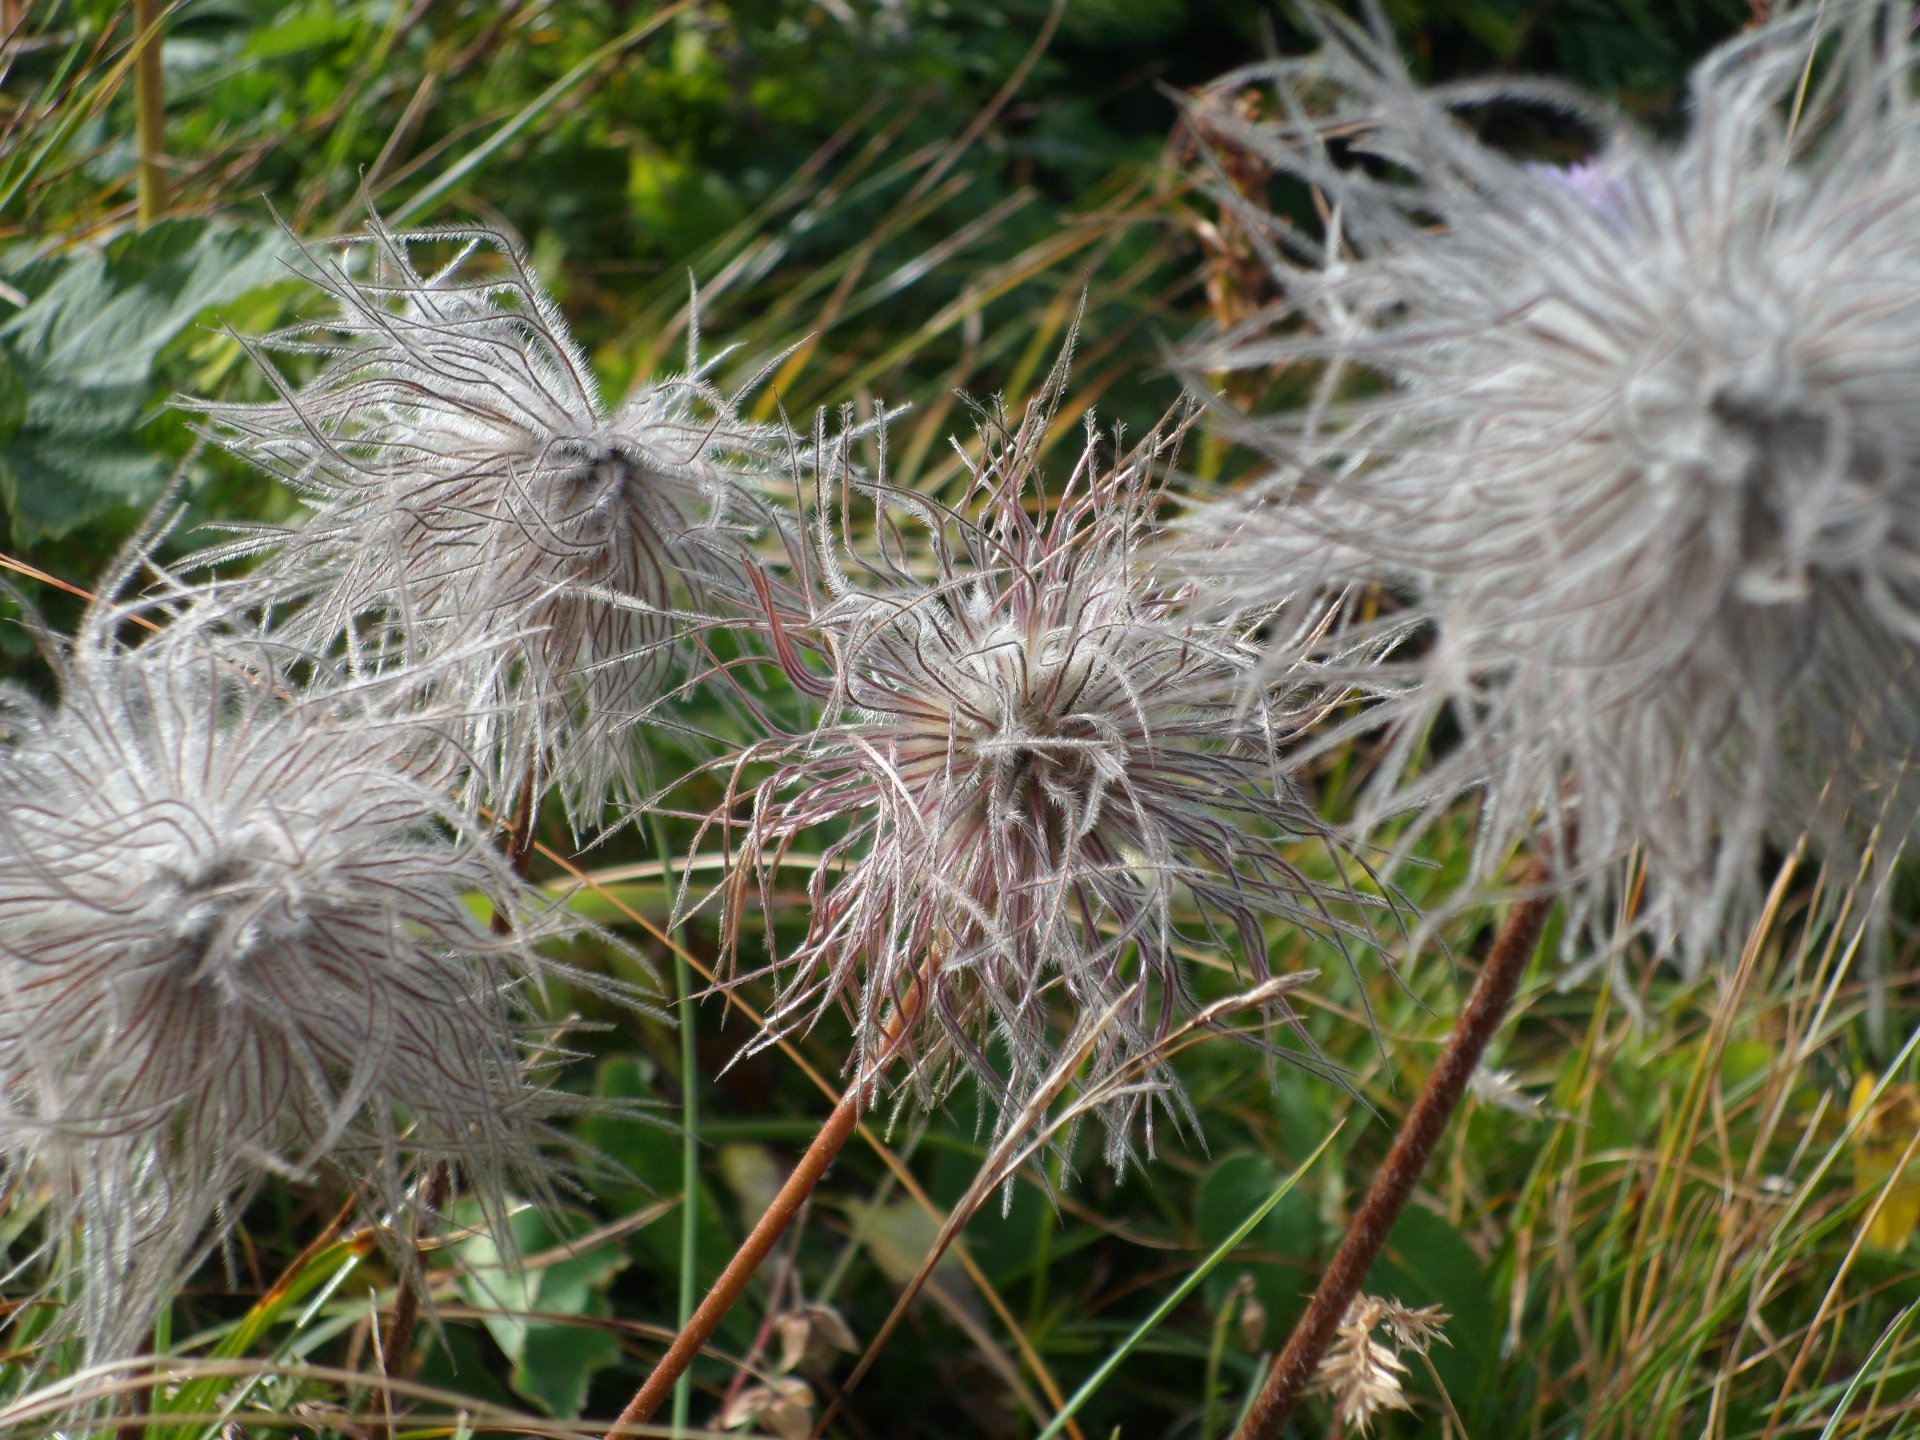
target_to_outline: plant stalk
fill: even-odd
[[[535,767],[530,764],[517,799],[511,825],[507,850],[507,860],[514,873],[523,880],[528,877],[534,843],[534,832],[538,817],[537,773]],[[496,908],[494,923],[495,933],[507,933],[511,928],[511,920]]]
[[[394,1308],[382,1340],[381,1353],[387,1376],[405,1376],[409,1369],[413,1338],[420,1310],[420,1287],[412,1274],[403,1274],[396,1294]],[[441,1212],[449,1202],[452,1182],[451,1166],[444,1160],[432,1166],[423,1192],[422,1206],[415,1224],[414,1248],[417,1262],[424,1270],[425,1260],[423,1246],[433,1216]],[[376,1440],[391,1440],[394,1431],[391,1392],[382,1389],[382,1421],[371,1430]]]
[[[382,1355],[389,1374],[406,1374],[422,1297],[414,1273],[402,1273],[396,1294],[394,1308],[382,1341]],[[524,879],[528,873],[536,818],[536,773],[530,765],[517,800],[507,847],[507,860],[514,873]],[[421,1279],[424,1279],[425,1254],[424,1247],[433,1216],[443,1210],[451,1198],[452,1170],[446,1160],[434,1163],[422,1194],[424,1203],[416,1221],[413,1244]],[[514,927],[508,909],[496,901],[489,928],[497,935],[509,935]],[[383,1395],[384,1421],[373,1428],[374,1440],[389,1440],[393,1433],[390,1395]]]
[[[165,110],[162,64],[162,41],[158,0],[133,0],[133,19],[139,51],[135,63],[136,142],[138,157],[137,186],[137,213],[141,226],[150,225],[160,218],[167,206],[166,181],[161,162],[165,138]]]
[[[1340,1324],[1421,1177],[1491,1039],[1510,1008],[1554,904],[1547,864],[1535,862],[1527,880],[1527,893],[1515,901],[1461,1013],[1448,1044],[1373,1181],[1336,1254],[1239,1429],[1236,1440],[1275,1440],[1312,1380]]]
[[[653,1417],[746,1288],[854,1132],[880,1078],[894,1056],[896,1043],[918,1015],[924,986],[917,981],[910,988],[886,1028],[885,1047],[868,1074],[850,1085],[772,1202],[636,1394],[610,1427],[606,1440],[633,1435]]]
[[[675,953],[676,984],[681,996],[681,1057],[684,1131],[682,1160],[683,1176],[681,1251],[684,1258],[675,1318],[682,1330],[690,1324],[695,1304],[695,1266],[692,1258],[698,1255],[699,1211],[698,1112],[697,1086],[699,1078],[695,1029],[697,1015],[689,967],[683,953]],[[691,1404],[691,1376],[683,1374],[674,1391],[671,1418],[676,1437],[687,1428]]]

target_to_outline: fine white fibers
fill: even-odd
[[[1134,1068],[1152,1076],[1102,1109],[1114,1163],[1130,1155],[1132,1125],[1155,1090],[1181,1120],[1186,1107],[1156,1047],[1197,1005],[1180,950],[1240,951],[1257,980],[1267,979],[1265,916],[1341,935],[1331,911],[1351,896],[1296,867],[1288,843],[1331,844],[1290,781],[1281,747],[1304,721],[1305,685],[1273,685],[1245,698],[1258,655],[1233,629],[1192,618],[1183,585],[1160,572],[1148,548],[1169,451],[1160,435],[1105,463],[1110,444],[1094,434],[1060,493],[1046,496],[1037,463],[1065,378],[1064,366],[1017,426],[997,410],[985,416],[971,492],[956,511],[879,480],[848,479],[849,499],[821,496],[814,585],[803,593],[766,592],[771,633],[790,677],[824,701],[819,728],[749,753],[777,767],[754,791],[727,924],[736,942],[748,877],[756,874],[769,920],[786,851],[823,825],[845,822],[812,873],[807,938],[774,966],[778,987],[769,1033],[804,1025],[836,1003],[855,1015],[859,1074],[887,1049],[886,1014],[919,986],[903,1047],[929,1097],[971,1070],[1005,1127],[1023,1125],[1057,1059],[1055,1012],[1113,1015],[1089,1043],[1089,1084]],[[873,501],[877,541],[858,549],[828,521],[858,494]],[[1268,1018],[1291,1018],[1282,1000]]]
[[[511,812],[526,785],[559,784],[577,830],[603,819],[609,797],[629,801],[644,789],[646,753],[632,735],[661,699],[691,634],[710,623],[715,593],[737,595],[742,536],[771,522],[748,484],[784,460],[783,431],[745,422],[699,371],[643,385],[613,412],[603,409],[587,362],[517,249],[491,231],[389,232],[376,224],[365,234],[307,254],[306,275],[335,303],[332,317],[254,342],[254,353],[281,393],[265,405],[191,404],[209,416],[215,439],[292,485],[311,512],[302,526],[256,532],[205,559],[272,551],[255,576],[261,603],[292,606],[279,620],[283,632],[315,648],[385,627],[409,654],[431,653],[479,633],[518,637],[491,663],[460,676],[483,798]],[[269,357],[321,357],[319,372],[299,386],[282,378]],[[415,267],[415,249],[454,247],[454,257],[432,274]]]
[[[99,1358],[140,1349],[158,1311],[202,1254],[220,1242],[252,1188],[269,1173],[305,1177],[324,1164],[367,1186],[369,1213],[405,1211],[407,1166],[416,1158],[450,1163],[503,1234],[507,1192],[551,1194],[540,1149],[551,1119],[576,1105],[545,1081],[554,1055],[525,988],[543,974],[573,974],[540,958],[535,945],[581,928],[538,898],[446,801],[445,715],[388,713],[404,674],[317,691],[270,661],[277,648],[225,638],[189,613],[137,648],[112,638],[124,611],[99,604],[76,641],[53,652],[60,699],[23,724],[0,756],[0,1142],[9,1170],[50,1187],[59,1221],[47,1233],[79,1280],[68,1327]],[[495,934],[468,904],[476,895],[505,910],[513,929]]]
[[[1322,242],[1247,208],[1269,236],[1283,307],[1220,342],[1201,363],[1228,368],[1312,361],[1327,367],[1320,405],[1238,426],[1278,462],[1252,500],[1222,504],[1204,523],[1225,594],[1258,602],[1276,570],[1338,586],[1381,582],[1406,599],[1427,640],[1373,680],[1403,693],[1388,709],[1398,738],[1374,790],[1372,818],[1482,790],[1481,875],[1490,875],[1532,832],[1577,821],[1577,856],[1555,854],[1577,909],[1611,922],[1623,855],[1641,849],[1646,885],[1632,926],[1695,963],[1758,903],[1760,847],[1810,832],[1828,856],[1848,861],[1876,822],[1903,831],[1913,803],[1906,775],[1920,723],[1920,120],[1915,117],[1911,5],[1805,6],[1722,48],[1694,73],[1689,133],[1672,145],[1645,137],[1581,96],[1536,84],[1417,89],[1386,42],[1321,11],[1322,53],[1234,78],[1272,81],[1283,119],[1268,125],[1211,122],[1274,167],[1319,189],[1332,217]],[[1465,118],[1503,98],[1577,115],[1603,137],[1593,160],[1568,169],[1525,163],[1477,140]],[[1434,758],[1417,754],[1444,711],[1460,735]]]

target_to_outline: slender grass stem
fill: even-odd
[[[381,1344],[381,1354],[388,1374],[405,1377],[409,1371],[413,1339],[419,1316],[421,1287],[412,1273],[403,1274],[396,1293],[395,1304]],[[444,1210],[450,1199],[452,1184],[451,1166],[445,1161],[434,1163],[424,1186],[421,1206],[415,1225],[414,1245],[416,1264],[425,1267],[423,1244],[434,1216]],[[394,1432],[391,1392],[383,1387],[381,1398],[381,1420],[372,1427],[373,1440],[390,1440]]]
[[[910,987],[886,1028],[886,1045],[868,1073],[850,1085],[782,1187],[660,1361],[607,1432],[607,1440],[633,1435],[654,1416],[724,1319],[815,1189],[856,1127],[880,1079],[896,1052],[898,1041],[919,1013],[924,986],[916,983]]]
[[[675,1324],[684,1332],[692,1317],[696,1301],[696,1276],[700,1207],[699,1166],[700,1125],[696,1021],[697,1017],[692,971],[682,946],[674,945],[675,985],[679,1003],[682,1112],[682,1183],[679,1286]],[[692,1390],[691,1374],[683,1373],[674,1387],[671,1420],[672,1432],[677,1438],[689,1425]],[[657,812],[650,817],[652,837],[660,862],[663,885],[668,883],[668,848],[664,829]]]
[[[138,51],[135,67],[136,139],[138,158],[137,201],[139,222],[146,227],[162,217],[167,205],[166,182],[160,159],[164,149],[165,117],[160,18],[158,0],[133,0],[133,13]]]
[[[1239,1429],[1238,1440],[1275,1440],[1307,1389],[1338,1328],[1420,1179],[1490,1041],[1504,1020],[1538,943],[1554,901],[1545,860],[1533,865],[1524,895],[1513,904],[1455,1026],[1454,1032],[1349,1226],[1340,1247]]]
[[[697,1089],[699,1076],[695,1030],[696,1007],[693,999],[691,971],[683,956],[675,956],[676,985],[681,997],[681,1031],[683,1178],[680,1285],[675,1319],[683,1331],[692,1318],[695,1302],[695,1263],[698,1251],[699,1199],[698,1166],[699,1138]],[[690,1419],[691,1375],[683,1374],[673,1389],[672,1427],[676,1436],[685,1430]]]

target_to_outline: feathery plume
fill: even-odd
[[[267,603],[300,603],[279,621],[284,633],[315,649],[377,625],[397,629],[409,653],[429,653],[474,631],[518,634],[501,657],[466,677],[482,796],[502,812],[514,809],[528,780],[559,783],[576,831],[599,820],[610,797],[631,802],[645,773],[646,748],[621,741],[656,705],[691,632],[714,622],[707,610],[717,591],[740,595],[742,536],[772,523],[751,482],[781,461],[783,431],[746,422],[707,379],[708,366],[641,386],[616,411],[603,408],[588,362],[516,245],[490,230],[388,231],[376,221],[365,233],[305,254],[307,277],[335,303],[334,316],[251,342],[253,354],[280,393],[272,404],[187,403],[208,416],[215,439],[292,486],[310,512],[302,526],[258,530],[201,558],[208,563],[273,550],[257,579]],[[321,357],[319,372],[298,387],[281,376],[271,356]],[[453,258],[429,273],[415,265],[415,248],[453,245]]]
[[[1441,1329],[1451,1317],[1437,1307],[1410,1308],[1396,1299],[1360,1295],[1349,1308],[1315,1374],[1315,1387],[1332,1396],[1337,1422],[1368,1434],[1377,1415],[1389,1410],[1411,1410],[1401,1379],[1409,1370],[1401,1354],[1408,1349],[1424,1355],[1436,1339],[1449,1344]],[[1376,1327],[1387,1331],[1387,1343],[1375,1338]]]
[[[130,610],[98,601],[69,644],[49,647],[60,690],[0,752],[0,1148],[10,1169],[48,1187],[55,1200],[46,1248],[72,1258],[73,1311],[63,1325],[96,1359],[133,1353],[184,1275],[221,1240],[253,1188],[267,1175],[306,1177],[325,1164],[366,1186],[370,1211],[406,1210],[405,1170],[415,1157],[451,1163],[503,1235],[507,1192],[552,1194],[539,1147],[570,1104],[544,1078],[554,1059],[527,987],[558,975],[629,995],[542,958],[538,944],[582,928],[536,897],[447,798],[446,713],[399,714],[432,679],[394,668],[372,680],[299,678],[277,641],[220,634],[211,600],[136,647],[116,638]],[[469,906],[479,895],[514,920],[511,932],[494,934]]]
[[[1090,1053],[1091,1083],[1147,1053],[1196,1003],[1180,950],[1238,951],[1257,980],[1268,978],[1264,916],[1339,935],[1330,906],[1343,887],[1305,872],[1287,849],[1296,838],[1338,849],[1293,785],[1282,748],[1311,712],[1311,690],[1297,683],[1245,690],[1259,655],[1236,631],[1189,617],[1186,587],[1161,573],[1148,546],[1172,442],[1158,433],[1108,462],[1094,432],[1058,496],[1043,494],[1038,460],[1066,381],[1065,359],[1016,427],[998,407],[984,413],[970,492],[957,510],[879,479],[846,479],[839,506],[823,493],[815,513],[817,566],[806,595],[779,595],[763,582],[774,646],[790,678],[825,707],[814,732],[757,747],[740,764],[772,757],[777,767],[755,790],[729,898],[729,947],[737,947],[744,899],[755,875],[770,918],[774,879],[796,841],[843,822],[812,873],[807,937],[773,966],[779,985],[768,1028],[776,1035],[841,1004],[856,1018],[857,1074],[887,1052],[886,1010],[919,1017],[903,1044],[928,1099],[970,1069],[1006,1126],[1017,1121],[1051,1067],[1050,1008],[1061,1001],[1078,1014],[1114,1012]],[[1114,1164],[1130,1155],[1129,1131],[1149,1086],[1132,1086],[1103,1111]],[[873,503],[875,540],[864,556],[830,518],[861,496]],[[1166,1067],[1151,1070],[1177,1123],[1188,1117]],[[908,551],[906,530],[924,530],[927,543]],[[1268,1015],[1292,1018],[1277,995]]]
[[[1256,213],[1285,302],[1201,355],[1205,367],[1322,366],[1319,401],[1301,413],[1228,421],[1276,462],[1270,479],[1206,519],[1206,565],[1228,601],[1264,601],[1275,573],[1387,587],[1429,633],[1397,666],[1396,741],[1376,777],[1374,819],[1482,789],[1479,874],[1487,878],[1536,826],[1555,836],[1577,819],[1578,854],[1553,857],[1577,909],[1611,923],[1622,858],[1640,847],[1646,882],[1638,929],[1696,963],[1757,904],[1760,848],[1807,831],[1843,857],[1883,815],[1901,832],[1914,808],[1907,764],[1920,737],[1920,191],[1912,7],[1857,1],[1795,9],[1715,52],[1693,75],[1690,132],[1675,144],[1646,137],[1584,96],[1547,84],[1502,81],[1419,89],[1385,39],[1319,8],[1320,54],[1231,76],[1224,86],[1271,82],[1281,119],[1259,125],[1213,115],[1214,130],[1328,200],[1325,239]],[[1527,163],[1479,140],[1467,122],[1475,108],[1506,101],[1571,116],[1603,137],[1596,156],[1570,169]],[[1443,712],[1459,734],[1418,765]]]

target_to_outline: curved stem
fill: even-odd
[[[1526,894],[1513,904],[1436,1067],[1398,1134],[1328,1269],[1239,1429],[1237,1440],[1275,1440],[1315,1374],[1336,1331],[1422,1175],[1487,1046],[1510,1007],[1554,904],[1545,860],[1533,865]]]
[[[607,1440],[632,1435],[656,1413],[735,1303],[858,1126],[861,1114],[894,1054],[898,1038],[911,1025],[921,1006],[922,984],[913,983],[886,1028],[884,1048],[869,1073],[848,1088],[776,1196],[674,1341],[607,1433]]]

